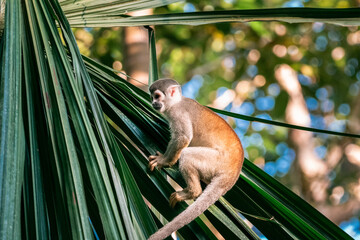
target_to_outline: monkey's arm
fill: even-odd
[[[178,121],[177,124],[170,124],[172,130],[172,134],[171,139],[165,152],[163,155],[157,151],[157,155],[148,157],[150,161],[149,166],[152,172],[156,165],[160,168],[164,166],[172,166],[177,162],[181,155],[181,151],[189,145],[191,141],[193,133],[192,132],[192,127],[190,122],[182,122]]]
[[[174,165],[180,157],[181,153],[182,150],[187,147],[190,143],[191,139],[189,136],[183,135],[177,135],[179,136],[174,136],[170,141],[165,153],[164,154],[163,156],[166,161],[166,163],[170,166]]]

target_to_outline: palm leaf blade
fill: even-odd
[[[285,127],[288,128],[295,129],[317,133],[329,134],[331,135],[347,137],[356,138],[360,138],[360,135],[356,134],[339,132],[333,131],[314,128],[290,124],[271,120],[264,119],[256,117],[248,116],[240,114],[222,110],[209,107],[212,110],[217,113],[228,116],[252,122],[256,122],[263,123],[275,126]]]
[[[122,26],[136,26],[159,25],[175,24],[186,25],[198,25],[219,23],[226,22],[240,22],[263,21],[281,21],[291,23],[320,22],[341,25],[352,25],[356,26],[360,25],[360,8],[336,9],[312,8],[276,8],[274,9],[262,9],[240,10],[216,11],[203,12],[185,13],[180,13],[156,15],[140,16],[129,17],[123,16],[113,16],[105,17],[99,16],[87,18],[85,14],[82,19],[69,19],[70,24],[75,27],[99,27]]]
[[[5,15],[6,23],[4,35],[3,54],[1,58],[1,71],[0,94],[1,92],[0,105],[1,112],[0,119],[0,213],[0,238],[5,239],[19,239],[21,235],[21,209],[20,209],[22,185],[25,154],[24,127],[23,123],[22,110],[21,91],[22,87],[21,74],[17,69],[21,69],[21,54],[20,50],[21,42],[21,28],[20,1],[8,1],[6,4],[6,11]]]

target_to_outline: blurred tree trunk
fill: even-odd
[[[336,198],[337,204],[333,205],[324,203],[317,206],[317,207],[321,212],[335,223],[338,224],[350,218],[360,210],[360,179],[356,182],[352,182],[348,184],[347,188],[350,194],[349,199],[345,203],[341,204],[339,203],[342,196],[340,194],[337,200]],[[334,169],[338,163],[339,164],[342,159],[346,159],[346,165],[350,165],[351,170],[354,167],[360,170],[360,146],[356,144],[356,140],[352,138],[342,138],[340,142],[330,148],[326,158],[326,162],[329,168],[330,169]],[[349,117],[348,128],[349,132],[354,133],[360,133],[360,94],[355,99],[351,107],[351,114]],[[336,188],[341,191],[345,188],[337,186],[330,197],[330,199],[335,197],[337,193]],[[344,176],[348,173],[343,173]]]
[[[6,1],[5,0],[1,0],[0,5],[0,40],[1,40],[3,33],[5,25],[5,5]]]
[[[352,110],[351,114],[349,118],[349,128],[351,132],[358,133],[360,132],[360,95],[358,95],[354,101],[352,105]]]
[[[290,140],[295,149],[297,158],[297,163],[301,173],[301,193],[306,200],[313,203],[322,213],[335,223],[338,224],[343,221],[349,219],[356,211],[360,210],[360,196],[351,197],[348,201],[343,204],[332,205],[329,201],[328,189],[330,182],[328,177],[329,173],[340,161],[344,153],[344,148],[348,152],[346,146],[351,145],[351,140],[347,138],[340,144],[329,147],[328,153],[325,161],[319,158],[314,151],[315,146],[313,133],[299,130],[290,130]],[[275,76],[280,85],[289,95],[289,101],[287,105],[285,116],[287,122],[295,125],[310,126],[310,114],[307,108],[305,100],[303,95],[301,86],[297,78],[296,72],[289,66],[284,64],[275,70]],[[360,121],[359,116],[359,112],[360,96],[355,102],[354,109],[350,118],[354,122],[358,123]],[[358,132],[359,123],[354,126],[350,125],[350,132]],[[357,187],[360,189],[360,182],[353,187],[355,192]],[[294,187],[299,183],[293,182]]]
[[[147,91],[148,87],[147,87],[149,75],[149,54],[148,37],[148,33],[147,29],[140,27],[126,27],[124,32],[124,36],[125,48],[124,50],[126,59],[124,68],[126,72],[131,78],[128,79],[129,82],[142,89]],[[139,16],[152,14],[152,9],[148,9],[147,10],[139,11],[130,15],[134,16]]]
[[[290,135],[290,140],[294,145],[299,166],[302,173],[302,192],[310,194],[304,197],[313,202],[322,202],[326,201],[327,197],[326,189],[329,183],[325,176],[327,175],[328,171],[326,164],[314,152],[315,145],[314,144],[313,134],[310,132],[298,130],[291,130]],[[285,117],[287,122],[295,125],[310,126],[310,116],[305,102],[300,83],[298,82],[296,73],[289,65],[282,65],[275,71],[275,76],[280,85],[289,95],[289,101],[286,110]]]

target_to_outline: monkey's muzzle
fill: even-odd
[[[162,104],[157,102],[154,102],[152,105],[155,110],[160,110],[162,108]]]

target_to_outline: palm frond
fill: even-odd
[[[108,0],[104,1],[88,0],[75,1],[69,0],[59,0],[60,4],[64,12],[68,19],[77,19],[85,21],[88,19],[91,19],[107,17],[120,16],[125,17],[124,15],[130,12],[132,12],[152,8],[159,7],[181,1],[179,0],[139,0],[135,1],[123,0]]]
[[[6,7],[6,23],[2,46],[1,66],[0,99],[0,108],[1,112],[0,117],[0,185],[1,189],[0,194],[0,238],[5,239],[19,239],[21,235],[21,196],[25,155],[25,142],[23,116],[22,111],[23,107],[22,102],[22,73],[18,69],[22,69],[21,52],[21,35],[22,27],[21,23],[22,19],[20,8],[20,1],[8,1]]]
[[[262,9],[240,10],[216,11],[182,13],[164,14],[159,15],[137,16],[132,17],[124,16],[100,16],[88,17],[84,14],[82,18],[73,19],[69,18],[70,24],[75,27],[101,27],[124,26],[169,25],[167,24],[179,25],[198,25],[219,23],[228,22],[240,22],[263,21],[278,21],[292,23],[319,22],[346,26],[356,26],[360,25],[360,8],[335,9],[313,8],[276,8],[274,9]]]
[[[339,136],[354,138],[360,138],[360,135],[356,134],[340,132],[333,131],[315,128],[301,126],[297,125],[289,124],[281,122],[255,117],[245,115],[231,112],[213,108],[209,107],[213,111],[223,115],[231,117],[248,121],[253,122],[257,122],[271,125],[276,126],[285,127],[287,128],[300,130],[313,132],[316,133],[328,134],[332,135]]]

